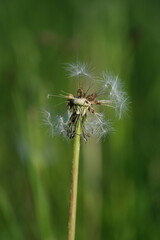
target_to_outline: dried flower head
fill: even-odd
[[[97,113],[95,110],[95,106],[100,105],[111,107],[115,110],[116,116],[120,119],[124,113],[127,109],[128,96],[123,90],[121,82],[117,76],[113,76],[106,72],[102,74],[102,77],[98,80],[96,82],[102,85],[98,91],[93,91],[93,83],[95,83],[95,79],[88,71],[88,67],[87,64],[78,62],[77,64],[70,64],[66,67],[70,77],[78,78],[78,87],[76,95],[71,94],[62,97],[66,98],[68,112],[66,117],[62,116],[58,116],[56,120],[53,121],[49,112],[45,111],[45,123],[50,127],[53,134],[57,134],[58,133],[62,134],[66,137],[72,139],[76,134],[77,127],[80,123],[83,138],[86,142],[90,136],[94,136],[98,138],[98,139],[107,134],[112,128],[109,120],[106,120],[103,113]],[[81,83],[83,79],[88,79],[89,86],[84,90]],[[98,99],[102,97],[106,99]],[[52,96],[51,94],[47,96]]]

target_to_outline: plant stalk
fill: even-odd
[[[73,150],[72,169],[71,181],[70,200],[70,209],[69,213],[68,232],[68,240],[75,240],[76,221],[76,217],[77,201],[78,183],[78,176],[79,164],[80,146],[80,141],[81,127],[80,122],[78,125],[76,134],[74,138]]]

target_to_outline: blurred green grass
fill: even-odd
[[[114,122],[117,132],[96,145],[94,143],[84,144],[81,159],[79,182],[77,231],[77,239],[94,239],[131,240],[146,239],[159,240],[160,232],[160,150],[159,146],[160,138],[160,106],[159,102],[160,82],[160,41],[159,20],[160,3],[156,1],[128,1],[124,0],[110,1],[52,1],[0,1],[0,116],[0,240],[38,239],[47,240],[66,239],[69,202],[69,194],[72,148],[72,144],[57,137],[53,138],[49,137],[42,125],[42,118],[41,111],[49,104],[53,114],[63,111],[65,105],[55,106],[60,100],[46,100],[46,94],[51,93],[57,94],[62,90],[69,92],[73,91],[73,83],[65,76],[64,63],[80,60],[90,62],[97,72],[107,69],[116,73],[123,79],[126,88],[131,98],[131,109],[128,116],[120,122]]]

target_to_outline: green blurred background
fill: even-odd
[[[127,117],[120,121],[114,121],[115,133],[110,135],[98,143],[90,141],[82,146],[79,181],[77,228],[77,240],[139,240],[160,240],[160,97],[160,2],[151,0],[91,0],[80,1],[68,0],[64,1],[52,0],[28,0],[24,1],[20,0],[6,1],[0,0],[0,7],[0,240],[67,240],[67,229],[72,149],[72,141],[67,141],[59,137],[51,138],[42,125],[42,110],[49,107],[54,115],[63,112],[66,104],[57,105],[64,100],[58,99],[45,99],[48,93],[59,94],[61,90],[72,93],[74,88],[73,83],[66,75],[64,64],[78,60],[91,63],[97,73],[107,69],[118,74],[123,81],[131,100],[130,112]]]

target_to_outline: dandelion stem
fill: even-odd
[[[68,231],[68,240],[74,240],[75,238],[76,220],[76,215],[77,201],[78,183],[78,174],[79,164],[80,146],[80,142],[81,126],[79,122],[77,129],[76,134],[74,138],[73,152],[72,169],[71,183],[70,198],[70,209],[69,214]]]

